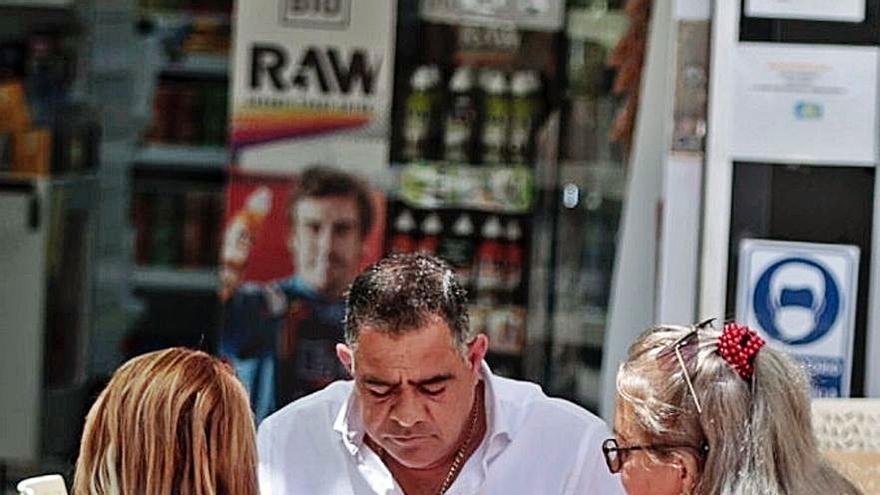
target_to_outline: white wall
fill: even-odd
[[[656,291],[658,209],[661,198],[663,162],[668,153],[671,134],[675,29],[672,1],[659,1],[654,3],[642,80],[641,96],[634,140],[629,166],[629,181],[625,196],[609,305],[608,323],[604,342],[601,380],[600,413],[609,423],[613,420],[615,382],[617,369],[633,339],[654,322]]]
[[[658,279],[656,323],[688,324],[696,321],[696,311],[699,256],[703,159],[703,153],[682,153],[670,154],[665,167],[663,181],[663,200]]]

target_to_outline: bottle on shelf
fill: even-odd
[[[212,193],[204,191],[191,191],[184,194],[182,249],[182,266],[189,268],[194,268],[212,264],[206,255],[206,248],[210,243],[209,239],[212,234],[210,216],[212,212]]]
[[[497,165],[505,162],[511,115],[510,102],[508,96],[508,84],[506,76],[502,71],[490,69],[484,71],[480,77],[481,86],[484,93],[483,114],[483,122],[481,136],[481,160],[484,164]]]
[[[153,102],[152,123],[148,135],[149,142],[162,143],[173,141],[175,134],[174,110],[177,105],[178,93],[176,85],[166,82],[160,82],[156,88]]]
[[[437,253],[440,240],[440,235],[443,229],[443,225],[439,215],[435,212],[427,214],[420,227],[422,235],[417,244],[417,251],[423,253],[433,255]]]
[[[607,282],[610,278],[610,268],[611,264],[606,262],[609,242],[609,233],[606,225],[604,212],[601,203],[590,209],[587,213],[587,223],[583,230],[583,237],[584,248],[581,254],[581,267],[579,279],[579,283],[583,296],[582,304],[586,306],[587,311],[598,314],[602,314],[607,303]]]
[[[393,226],[394,232],[390,242],[390,251],[393,253],[408,253],[415,252],[417,248],[416,240],[414,235],[416,227],[416,224],[411,212],[405,208],[396,218]]]
[[[476,291],[480,300],[486,300],[497,299],[496,293],[503,290],[505,284],[504,257],[504,249],[499,240],[502,234],[502,226],[500,220],[497,216],[491,216],[484,223],[481,230],[481,239],[476,258],[476,274],[475,279]]]
[[[132,200],[131,217],[135,235],[134,244],[134,260],[137,265],[148,265],[152,256],[150,252],[152,244],[153,220],[153,208],[155,204],[155,195],[141,192],[135,194]]]
[[[150,264],[160,266],[176,266],[180,260],[180,251],[183,227],[179,213],[182,199],[178,194],[163,193],[156,196],[156,200],[153,219],[150,252]]]
[[[506,226],[504,253],[504,288],[505,300],[504,309],[505,323],[502,333],[497,337],[498,343],[498,349],[511,354],[521,354],[525,341],[527,312],[521,301],[520,291],[523,277],[525,250],[522,241],[523,235],[519,220],[511,219]]]
[[[53,36],[41,34],[35,34],[28,39],[28,56],[26,67],[27,94],[31,107],[34,125],[41,127],[50,127],[55,123],[58,112],[68,103],[68,89],[74,78],[74,60],[63,46],[63,40]]]
[[[444,236],[438,247],[438,256],[446,260],[453,268],[460,284],[464,287],[471,287],[472,281],[474,253],[474,227],[473,222],[469,214],[464,212],[455,221],[449,235]]]
[[[199,92],[194,85],[186,84],[180,84],[178,92],[176,106],[172,111],[174,123],[174,140],[179,143],[184,144],[192,144],[198,142],[198,124],[196,123],[199,113]]]
[[[527,70],[514,73],[511,84],[511,118],[509,144],[509,152],[510,162],[516,164],[529,164],[532,158],[533,140],[536,120],[540,112],[539,92],[541,88],[540,75],[535,71]]]
[[[520,287],[523,278],[524,258],[524,249],[522,243],[522,230],[518,220],[514,219],[508,222],[505,233],[504,266],[504,282],[505,290],[512,296],[516,294]]]
[[[444,133],[444,160],[458,162],[467,162],[471,161],[475,137],[478,112],[474,91],[474,70],[467,66],[461,66],[455,70],[449,84],[450,102],[445,120]]]
[[[439,81],[439,70],[434,66],[419,66],[410,78],[410,91],[405,103],[405,112],[403,122],[403,136],[404,142],[402,154],[404,159],[410,161],[419,160],[428,158],[432,131],[432,124],[435,119],[434,114],[436,110],[437,98],[435,90]]]

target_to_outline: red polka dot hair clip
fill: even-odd
[[[746,326],[733,323],[729,323],[724,326],[722,334],[718,342],[718,352],[722,357],[739,375],[744,380],[749,381],[754,372],[753,359],[760,349],[765,345],[765,341],[754,331]]]

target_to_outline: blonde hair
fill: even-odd
[[[680,348],[702,411],[698,413],[682,369],[672,347],[696,327],[690,326],[659,326],[647,330],[631,346],[627,361],[620,367],[617,378],[617,399],[631,415],[625,419],[633,422],[651,443],[700,446],[708,445],[708,451],[701,460],[701,472],[694,493],[709,495],[860,494],[858,489],[828,465],[818,450],[811,422],[807,378],[803,370],[784,354],[767,346],[763,347],[754,358],[754,373],[750,381],[743,380],[717,352],[719,330],[706,326],[697,331],[695,344],[689,343]]]
[[[176,348],[146,354],[130,360],[117,370],[88,413],[75,474],[73,495],[257,495],[255,430],[246,392],[228,364],[203,352]]]

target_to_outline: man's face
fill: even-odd
[[[325,197],[303,197],[297,201],[293,211],[293,231],[289,239],[289,246],[295,254],[297,274],[317,292],[330,297],[339,297],[357,274],[364,248],[357,202],[353,196],[329,196]]]
[[[467,428],[479,374],[480,365],[488,344],[485,335],[480,335],[469,346],[466,360],[455,345],[448,325],[438,317],[432,317],[421,329],[399,335],[391,335],[367,326],[361,329],[354,357],[354,374],[363,423],[370,439],[381,447],[403,466],[414,469],[430,468],[442,462],[456,451],[462,439],[463,430]],[[340,358],[351,370],[351,352],[341,344],[338,349]]]

